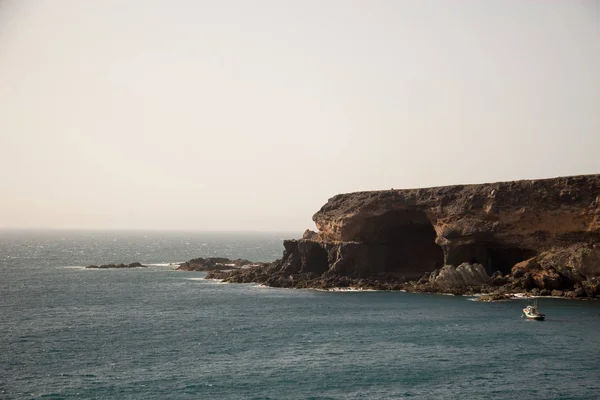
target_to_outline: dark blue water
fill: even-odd
[[[325,292],[266,288],[251,284],[227,285],[201,279],[202,273],[172,271],[166,263],[201,256],[220,255],[261,260],[275,259],[281,255],[280,235],[169,233],[137,233],[1,232],[0,237],[0,399],[396,399],[407,398],[450,399],[597,399],[600,391],[600,303],[541,298],[539,307],[549,316],[546,322],[525,321],[519,317],[526,302],[478,303],[461,297],[382,292]],[[86,270],[73,267],[93,263],[135,261],[157,264],[147,269],[121,270]]]

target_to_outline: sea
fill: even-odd
[[[231,233],[135,231],[38,231],[0,230],[0,399],[443,399],[600,399],[600,302],[539,298],[540,309],[548,316],[545,322],[531,321],[520,318],[527,299],[493,303],[476,302],[472,297],[369,291],[327,291],[270,288],[255,284],[226,284],[204,278],[204,273],[175,271],[174,263],[197,257],[219,256],[269,262],[282,256],[282,239],[300,236],[295,233]],[[148,268],[116,270],[94,270],[82,268],[90,264],[136,262],[146,263]]]

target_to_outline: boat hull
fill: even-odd
[[[526,318],[532,320],[542,321],[545,320],[545,316],[541,315],[535,316],[525,315]]]

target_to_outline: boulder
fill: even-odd
[[[463,263],[456,268],[451,265],[446,265],[438,271],[431,274],[430,281],[439,286],[448,288],[475,287],[489,285],[491,280],[481,264],[475,264]]]

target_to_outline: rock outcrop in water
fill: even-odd
[[[218,257],[211,257],[207,258],[196,258],[180,264],[176,270],[193,271],[225,271],[248,266],[258,266],[259,264],[243,259],[238,259],[232,260],[228,258]]]
[[[285,240],[283,258],[268,266],[216,276],[235,282],[256,281],[274,286],[297,287],[324,287],[358,285],[375,288],[458,293],[477,291],[527,292],[578,297],[593,297],[600,294],[598,281],[600,274],[600,174],[549,179],[429,188],[350,193],[334,196],[312,217],[319,232],[306,231],[302,240]]]
[[[147,266],[143,265],[142,264],[138,262],[133,262],[135,263],[125,264],[122,263],[118,264],[104,264],[99,266],[95,265],[91,265],[86,267],[86,268],[93,269],[113,269],[134,268],[147,268]]]

